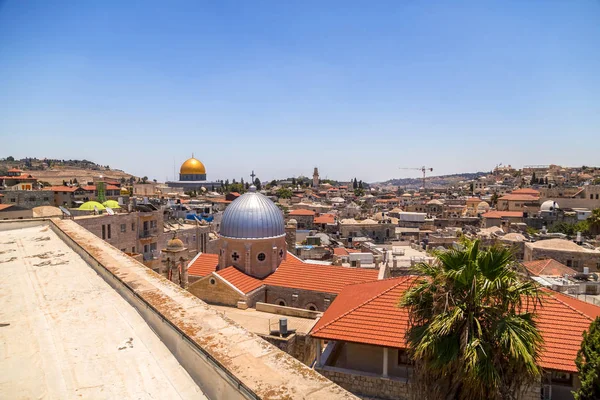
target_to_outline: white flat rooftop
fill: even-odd
[[[197,385],[134,308],[115,291],[78,255],[47,226],[35,226],[16,230],[0,231],[0,344],[0,397],[14,399],[44,398],[49,399],[109,399],[206,399]]]

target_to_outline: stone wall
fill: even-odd
[[[83,227],[98,237],[104,240],[122,251],[136,253],[142,253],[137,245],[138,225],[136,214],[122,213],[124,214],[108,215],[107,214],[96,216],[82,217],[78,217],[73,220],[78,224]],[[102,234],[102,228],[104,225],[104,238]],[[123,225],[126,232],[122,232]],[[110,230],[110,238],[108,234]]]
[[[384,378],[380,376],[368,374],[362,374],[357,371],[353,373],[332,367],[316,367],[315,370],[345,389],[357,395],[361,396],[376,397],[381,399],[398,400],[410,400],[410,385],[405,378]]]
[[[245,296],[242,295],[232,287],[221,279],[217,278],[212,274],[210,274],[205,277],[195,282],[188,287],[188,291],[202,300],[208,303],[236,307],[238,302],[245,300]]]
[[[317,311],[325,311],[337,296],[335,294],[327,293],[305,290],[273,286],[268,286],[266,290],[266,302],[268,303],[290,307],[309,309],[310,306],[314,306]],[[278,304],[281,300],[286,304]]]
[[[3,191],[0,191],[4,196],[1,203],[9,204],[31,209],[35,207],[46,205],[54,206],[54,195],[52,191],[34,190],[7,190]]]

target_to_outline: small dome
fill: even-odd
[[[221,223],[220,234],[222,237],[239,239],[258,239],[278,237],[285,235],[285,224],[282,212],[269,198],[257,192],[255,187],[251,186],[250,191],[237,198],[224,211]]]
[[[483,201],[477,205],[477,209],[480,210],[488,210],[490,209],[490,205],[487,202]]]
[[[559,208],[559,207],[558,203],[557,203],[552,200],[548,200],[544,202],[543,202],[541,206],[540,207],[540,211],[552,212]]]
[[[440,200],[434,199],[433,199],[429,201],[428,200],[427,205],[443,205],[443,204]]]
[[[180,239],[175,237],[176,238],[170,239],[167,243],[167,250],[171,251],[175,251],[180,250],[184,248],[184,244],[183,243]]]
[[[180,170],[180,174],[187,175],[195,175],[193,174],[199,175],[206,174],[206,169],[202,162],[193,157],[184,162],[181,166]]]

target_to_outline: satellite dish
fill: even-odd
[[[108,215],[115,215],[115,212],[109,207],[105,207],[105,209]]]
[[[64,216],[71,217],[71,214],[69,210],[62,206],[58,206],[59,210],[60,209]]]

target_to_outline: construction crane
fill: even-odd
[[[428,171],[432,172],[434,168],[430,168],[423,166],[419,168],[404,168],[400,167],[399,169],[408,170],[417,170],[421,171],[423,175],[422,180],[422,186],[424,190],[425,188],[426,172]]]

